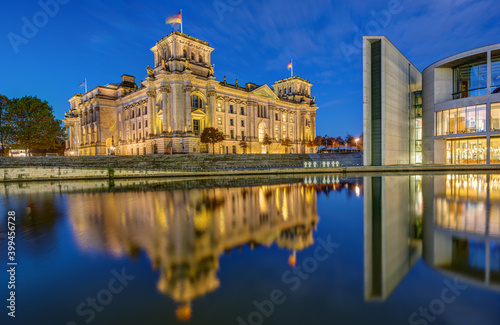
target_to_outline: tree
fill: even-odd
[[[317,137],[313,140],[312,141],[312,147],[320,147],[323,143],[323,138],[320,136],[315,136]]]
[[[10,106],[11,102],[6,96],[0,94],[0,146],[1,144],[0,152],[0,156],[4,156],[5,150],[9,143],[10,133],[10,129],[8,121],[6,118],[7,113]]]
[[[335,139],[336,141],[339,146],[340,148],[340,146],[344,146],[345,144],[345,143],[344,139],[340,136],[339,136]]]
[[[273,142],[270,139],[269,135],[266,133],[264,136],[264,137],[261,143],[263,144],[261,145],[265,145],[267,149],[266,152],[269,153],[269,148],[268,146]]]
[[[347,134],[345,140],[345,144],[349,146],[350,147],[350,151],[352,151],[352,146],[355,146],[355,139],[351,134]]]
[[[12,142],[19,147],[30,150],[44,150],[56,148],[60,142],[64,137],[62,122],[54,117],[53,112],[53,108],[49,105],[47,101],[43,101],[36,97],[26,96],[25,97],[13,99],[6,116],[11,132]]]
[[[200,138],[201,143],[210,144],[212,144],[213,152],[213,154],[215,154],[215,150],[214,148],[216,143],[219,143],[225,140],[225,136],[224,136],[223,132],[216,128],[212,127],[208,127],[203,130],[203,131]]]
[[[244,153],[246,153],[246,149],[247,149],[249,145],[248,144],[245,140],[245,137],[242,137],[241,142],[240,140],[239,145],[242,149]]]
[[[293,142],[287,137],[285,138],[281,141],[281,144],[287,149],[293,145]],[[287,150],[286,150],[287,152],[289,151]]]

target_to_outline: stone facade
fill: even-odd
[[[244,153],[239,143],[244,138],[248,145],[247,153],[306,153],[314,151],[305,144],[316,137],[316,105],[311,93],[312,84],[305,79],[293,77],[278,81],[272,86],[248,83],[243,87],[227,83],[226,78],[221,82],[215,80],[211,56],[213,50],[208,43],[178,32],[174,32],[158,42],[151,50],[154,54],[154,68],[148,68],[148,78],[137,87],[134,76],[123,75],[121,83],[95,87],[84,95],[76,94],[70,100],[70,109],[64,120],[67,131],[66,155],[104,155],[112,152],[118,155],[138,155],[211,152],[220,153]],[[200,135],[205,127],[219,128],[225,135],[226,140],[213,147],[200,143]],[[272,143],[264,147],[262,141],[267,133]],[[291,140],[291,146],[282,145],[284,139]]]

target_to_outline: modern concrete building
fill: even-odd
[[[500,164],[500,44],[483,47],[454,55],[436,62],[425,69],[422,74],[400,53],[388,39],[383,36],[365,36],[363,40],[363,69],[364,155],[364,165],[433,164]]]
[[[412,164],[420,162],[420,154],[415,153],[419,150],[421,138],[416,137],[415,125],[420,116],[416,111],[417,91],[421,91],[422,75],[401,52],[384,36],[365,36],[363,40],[363,124],[364,146],[364,165],[385,165]]]
[[[99,86],[84,94],[74,95],[70,100],[71,106],[63,121],[67,130],[66,155],[104,155],[111,151],[120,155],[135,155],[173,153],[196,153],[212,151],[212,146],[200,143],[200,136],[206,126],[217,128],[225,134],[225,140],[214,148],[215,153],[268,153],[307,153],[314,150],[306,144],[316,137],[315,124],[317,107],[311,93],[312,83],[296,76],[275,82],[272,87],[247,83],[243,86],[228,83],[225,77],[223,82],[215,80],[211,54],[214,49],[206,42],[178,32],[173,32],[155,44],[151,49],[154,55],[153,69],[148,66],[148,78],[138,86],[133,76],[123,75],[120,83]],[[240,143],[243,138],[249,148],[244,150]],[[264,144],[264,139],[269,139],[270,143]]]

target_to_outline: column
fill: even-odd
[[[491,92],[491,51],[488,51],[487,54],[487,94],[489,95]]]
[[[311,124],[312,122],[311,129],[311,136],[313,140],[316,136],[316,118],[315,118],[317,114],[316,113],[312,113],[311,116]]]
[[[216,92],[214,91],[210,91],[207,93],[208,97],[208,101],[206,110],[207,118],[207,127],[216,127],[215,115],[216,105]]]
[[[148,100],[147,104],[148,112],[149,118],[148,116],[149,124],[149,136],[151,137],[155,135],[156,135],[156,107],[155,103],[156,93],[154,90],[148,90],[147,93]]]
[[[183,128],[183,132],[187,132],[190,133],[192,132],[191,105],[191,95],[192,87],[190,86],[186,86],[184,87],[185,99],[185,124]],[[188,55],[189,57],[189,52]]]
[[[170,109],[168,103],[168,93],[170,93],[170,89],[166,86],[162,86],[160,89],[162,93],[162,97],[163,117],[163,130],[168,133],[172,132],[171,122],[171,118],[170,116],[171,114]]]

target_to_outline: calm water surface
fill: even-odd
[[[0,294],[3,302],[0,324],[53,324],[57,325],[104,324],[248,324],[465,324],[500,325],[500,174],[448,175],[444,174],[371,177],[310,176],[287,178],[234,178],[195,181],[149,180],[145,181],[81,182],[2,184],[0,191],[0,239],[1,255]],[[16,318],[7,317],[7,211],[16,211]]]

